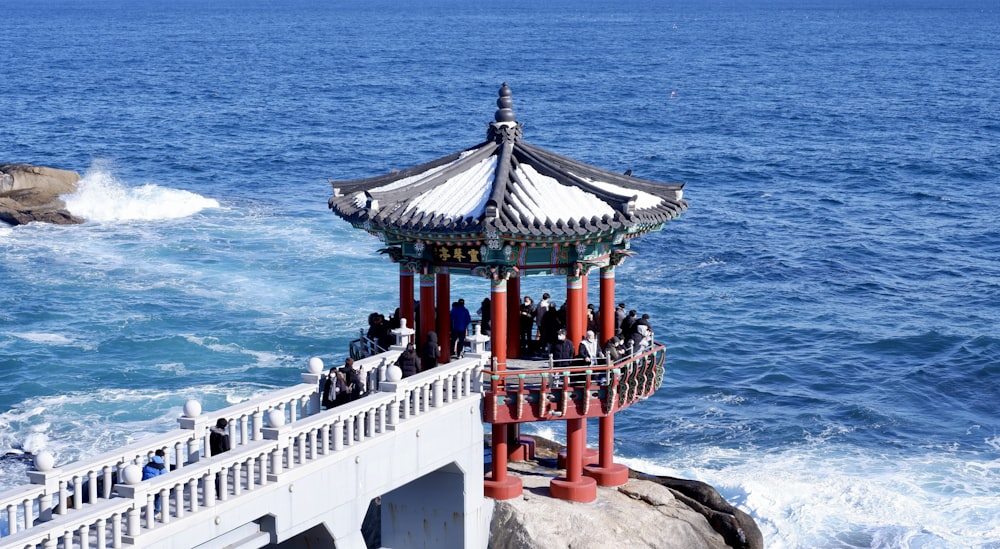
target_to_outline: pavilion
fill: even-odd
[[[418,347],[426,341],[427,332],[435,328],[441,342],[450,341],[450,278],[453,274],[478,276],[490,280],[492,369],[484,374],[489,382],[484,397],[483,420],[492,424],[492,472],[486,480],[486,495],[498,499],[513,498],[523,492],[519,478],[507,475],[507,459],[523,459],[529,449],[516,434],[519,422],[559,420],[567,422],[566,476],[551,481],[550,490],[554,496],[575,501],[593,501],[597,485],[616,486],[627,482],[627,468],[613,463],[614,413],[653,394],[662,380],[665,349],[659,344],[615,363],[580,366],[525,365],[519,358],[520,279],[530,276],[560,276],[566,279],[567,336],[576,348],[586,332],[588,274],[597,269],[600,273],[599,332],[601,345],[615,332],[615,268],[633,253],[629,242],[642,234],[658,230],[688,207],[682,196],[683,184],[653,182],[596,168],[526,143],[514,114],[510,88],[504,83],[499,91],[495,121],[488,126],[485,142],[418,166],[367,179],[334,182],[329,208],[349,223],[378,237],[387,246],[381,250],[399,265],[400,314],[409,326],[418,325]],[[587,417],[600,417],[598,462],[585,464]],[[419,277],[420,319],[415,319],[414,277]],[[448,362],[450,353],[442,352],[441,363]]]

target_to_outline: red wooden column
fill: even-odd
[[[520,280],[516,273],[511,275],[507,282],[507,300],[506,305],[507,313],[507,339],[506,350],[508,358],[519,358],[520,350]]]
[[[406,319],[407,327],[412,329],[415,325],[414,318],[414,312],[415,308],[414,299],[414,274],[410,266],[405,263],[400,263],[399,295],[400,311],[401,318]]]
[[[520,496],[524,489],[520,478],[507,475],[508,451],[508,424],[492,424],[492,458],[491,477],[485,480],[484,492],[486,496],[500,501]],[[498,371],[506,369],[506,358],[507,305],[506,301],[507,277],[494,275],[491,281],[491,351]]]
[[[580,275],[570,274],[567,277],[566,295],[567,313],[566,325],[567,323],[567,339],[571,340],[575,351],[583,337],[584,333],[581,329],[581,319],[585,327],[585,317],[586,299],[582,285],[583,279]]]
[[[585,419],[572,419],[566,421],[567,445],[566,476],[556,478],[550,481],[550,494],[554,497],[565,500],[580,502],[591,502],[595,500],[597,495],[597,482],[591,477],[582,475],[582,451],[585,446]]]
[[[571,273],[567,277],[567,339],[572,341],[575,353],[586,331],[586,309],[587,275],[575,275]],[[580,464],[595,463],[598,459],[598,451],[586,448],[586,419],[581,419],[578,428],[581,432],[581,442],[578,454],[574,457],[567,441],[567,449],[560,453],[557,460],[558,465],[569,470],[572,460],[576,460]],[[569,423],[578,420],[567,420],[567,430],[571,429]]]
[[[598,485],[607,487],[623,485],[628,482],[628,468],[621,464],[617,464],[613,462],[614,440],[614,412],[599,418],[599,435],[598,464],[585,465],[584,474],[595,479]],[[614,334],[614,297],[615,274],[613,265],[601,268],[600,289],[600,323],[603,343]]]
[[[427,332],[434,331],[435,325],[435,275],[431,273],[420,274],[420,330],[417,341],[416,348],[421,349],[423,344],[427,341]],[[425,365],[424,367],[432,367],[435,365]]]
[[[601,333],[599,337],[599,342],[603,347],[606,343],[615,333],[615,267],[610,265],[600,269],[600,295],[599,297],[600,317],[598,321]]]
[[[437,297],[436,303],[437,321],[436,325],[439,344],[442,349],[441,355],[438,360],[442,364],[450,363],[450,357],[451,353],[448,349],[450,345],[450,275],[446,268],[442,268],[440,273],[436,275],[437,289],[436,287]]]

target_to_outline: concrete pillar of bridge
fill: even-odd
[[[450,275],[446,268],[442,268],[442,272],[436,275],[436,322],[437,334],[439,343],[442,347],[441,355],[438,360],[440,364],[445,364],[449,362],[451,353],[447,350],[450,340]]]
[[[418,355],[420,354],[419,350],[427,340],[427,333],[436,329],[435,322],[435,275],[432,273],[425,273],[420,275],[420,317],[419,333],[415,343],[418,350]],[[434,365],[427,365],[423,367],[431,367]]]
[[[399,294],[400,314],[401,318],[406,319],[409,326],[415,326],[415,321],[414,316],[415,312],[414,295],[414,274],[410,266],[404,263],[400,263],[399,288]]]
[[[550,480],[550,494],[559,499],[586,503],[594,501],[597,495],[597,480],[582,474],[583,466],[582,455],[585,448],[585,418],[567,420],[566,425],[567,441],[566,476]]]

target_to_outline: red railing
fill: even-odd
[[[484,370],[483,420],[489,423],[518,423],[606,416],[651,396],[659,387],[663,379],[666,348],[657,342],[650,350],[630,356],[611,364],[560,366],[544,362],[545,367],[508,369]]]

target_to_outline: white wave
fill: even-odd
[[[37,332],[9,332],[10,336],[14,337],[35,343],[39,343],[65,346],[72,345],[76,342],[72,339],[60,334]]]
[[[114,176],[105,164],[97,163],[89,169],[79,183],[77,192],[63,197],[70,212],[89,221],[100,222],[177,219],[193,215],[205,209],[220,208],[218,201],[187,191],[168,188],[151,183],[147,183],[137,187],[131,187]]]
[[[1000,487],[1000,460],[974,460],[957,455],[890,456],[859,452],[845,455],[831,455],[828,447],[811,447],[764,454],[728,449],[724,459],[708,448],[683,456],[673,455],[660,459],[621,459],[625,465],[652,474],[697,479],[716,487],[727,500],[750,514],[761,528],[767,547],[776,549],[808,547],[1000,547],[1000,509],[995,502]]]

